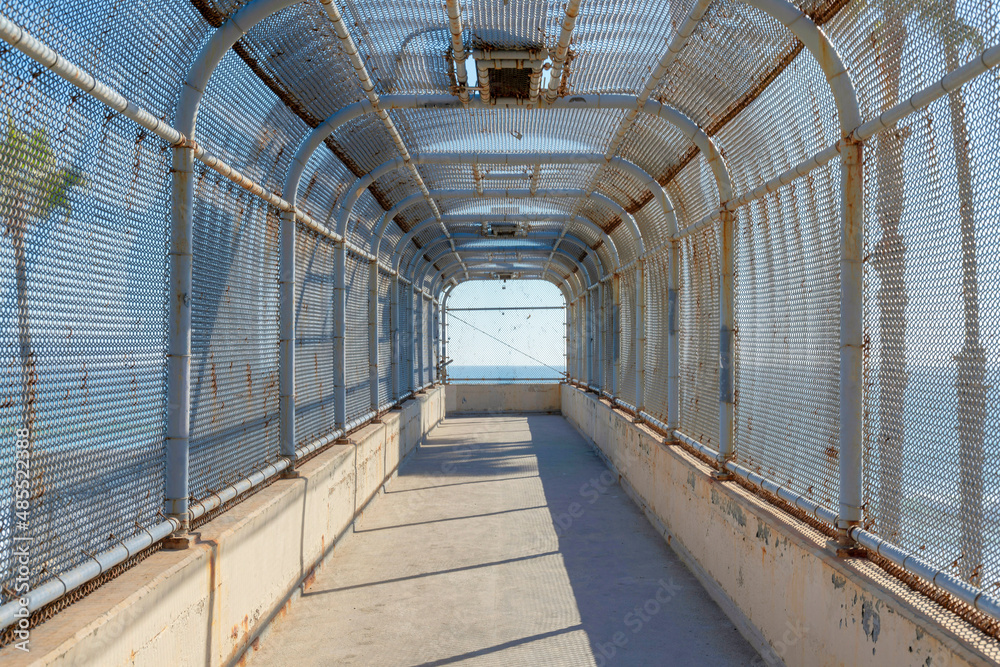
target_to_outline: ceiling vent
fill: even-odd
[[[512,99],[520,101],[537,100],[542,72],[548,60],[548,53],[545,48],[534,50],[519,51],[478,49],[474,50],[473,55],[476,62],[478,83],[483,100],[495,100],[499,98]]]
[[[521,222],[506,222],[502,221],[494,222],[487,222],[483,221],[481,228],[481,236],[491,238],[522,238],[527,236],[528,232],[527,226]]]

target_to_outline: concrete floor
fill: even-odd
[[[253,667],[276,665],[567,665],[734,665],[763,664],[742,636],[631,502],[593,451],[564,419],[558,416],[451,417],[435,429],[389,487],[357,523],[356,532],[335,550],[304,595],[246,658]]]

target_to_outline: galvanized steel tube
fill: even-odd
[[[334,331],[334,350],[333,354],[334,372],[334,410],[336,427],[345,431],[347,430],[346,385],[346,258],[347,250],[343,243],[335,243],[334,255],[333,323]]]
[[[841,179],[842,183],[840,261],[840,368],[839,501],[839,521],[837,527],[844,544],[850,541],[850,529],[861,524],[864,500],[863,487],[863,391],[864,317],[864,196],[862,144],[850,143],[842,153]]]

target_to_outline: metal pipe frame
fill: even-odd
[[[525,271],[540,271],[546,274],[550,273],[559,277],[560,281],[566,283],[574,299],[586,291],[579,276],[569,265],[569,260],[560,255],[558,264],[567,274],[561,274],[550,267],[545,267],[544,262],[537,258],[528,257],[516,263],[479,263],[474,271],[485,271],[491,274],[509,272],[525,273]],[[447,275],[448,270],[453,268],[457,263],[453,262],[448,265],[436,270],[429,264],[423,269],[430,278],[433,284],[441,284],[451,280],[457,280],[456,275]]]
[[[454,189],[450,190],[429,190],[434,199],[495,198],[499,197],[515,199],[539,197],[578,197],[587,196],[586,192],[580,189],[558,189],[536,190],[533,195],[532,190],[516,189],[497,189],[478,191]],[[402,200],[382,216],[373,235],[370,247],[372,254],[378,256],[381,246],[381,241],[388,226],[399,213],[423,201],[414,194]],[[601,236],[614,258],[615,265],[619,263],[617,247],[609,235],[600,227],[588,218],[581,215],[574,220],[582,224]],[[591,193],[590,196],[593,201],[622,217],[631,215],[617,202],[599,193]],[[546,219],[551,216],[546,214]]]
[[[563,279],[575,284],[573,291],[574,299],[587,290],[580,275],[581,269],[578,262],[566,255],[558,255],[559,263],[569,272],[569,276]],[[484,270],[488,268],[494,272],[506,271],[518,272],[517,266],[536,266],[540,260],[537,258],[527,257],[522,260],[515,262],[479,262],[476,266]],[[446,272],[458,265],[458,261],[454,261],[441,267],[435,274],[435,279],[439,273],[442,281],[448,279]],[[427,262],[419,271],[419,275],[426,276],[430,270],[434,268],[432,263]],[[544,263],[540,266],[544,270],[548,270]],[[432,277],[432,285],[434,280]]]
[[[413,155],[409,164],[440,164],[449,165],[504,164],[514,166],[529,166],[535,164],[599,164],[605,160],[601,154],[581,153],[526,153],[522,154],[492,153],[471,153],[437,153]],[[677,228],[674,208],[664,190],[654,178],[635,164],[621,158],[614,158],[609,164],[620,169],[650,189],[667,216],[670,232],[675,233]],[[380,165],[364,176],[356,180],[345,199],[345,205],[338,222],[338,229],[345,229],[350,216],[351,197],[355,202],[366,184],[405,166],[398,157]],[[633,217],[622,218],[632,235],[639,256],[645,253],[645,246],[641,234]]]
[[[583,251],[584,257],[578,258],[561,249],[557,252],[573,259],[577,264],[588,275],[588,287],[597,284],[605,273],[603,264],[595,250],[580,239],[573,238],[568,240]],[[442,243],[443,237],[437,237],[421,248],[422,253],[415,253],[408,264],[404,275],[413,276],[412,271],[422,257],[429,256],[431,265],[439,262],[446,255],[451,253],[450,249],[442,254],[431,255],[432,249]],[[517,252],[532,254],[549,251],[545,248],[521,248],[513,247],[509,250],[464,249],[460,244],[457,249],[458,254],[473,254],[486,255],[498,253]],[[583,261],[589,255],[596,257],[595,268],[599,273],[595,276],[591,275]]]
[[[528,271],[520,271],[521,279],[534,279],[545,280],[557,286],[563,294],[567,301],[574,297],[573,288],[568,277],[552,269],[540,270],[541,266],[537,265]],[[456,286],[462,282],[455,276],[447,277],[443,276],[442,272],[438,271],[432,277],[432,284],[438,286],[445,284],[450,284]],[[470,271],[469,276],[479,276],[481,280],[485,276],[492,277],[495,271],[491,270],[480,270],[474,269]]]
[[[560,86],[564,66],[568,56],[569,47],[582,0],[569,0],[566,5],[565,14],[561,27],[555,53],[551,56],[552,64],[549,83],[545,95],[546,101],[550,103],[555,100]]]
[[[535,223],[557,223],[576,224],[600,236],[602,241],[611,257],[611,265],[616,268],[620,266],[620,257],[615,243],[605,231],[590,219],[583,216],[572,218],[562,213],[551,213],[504,215],[469,213],[443,214],[442,221],[456,223],[467,222],[512,222]],[[407,243],[419,233],[435,222],[435,218],[427,218],[410,229],[403,237],[407,239]],[[406,245],[401,238],[394,246],[390,257],[394,258]]]
[[[406,262],[406,268],[400,267],[400,273],[408,277],[411,273],[411,268],[420,256],[429,254],[435,247],[451,240],[459,241],[465,238],[472,243],[488,239],[479,234],[467,233],[453,233],[451,239],[440,236],[432,238],[419,248],[415,248],[414,252]],[[486,253],[517,252],[532,252],[549,251],[551,248],[541,248],[523,247],[525,243],[553,240],[561,238],[551,234],[532,232],[531,236],[517,238],[509,240],[510,248],[500,247],[489,249],[478,249]],[[582,239],[573,235],[567,235],[569,242],[577,246],[587,255],[593,255],[595,266],[599,273],[592,278],[596,282],[608,275],[614,270],[614,266],[609,267],[599,252],[599,248],[595,248]],[[469,217],[467,224],[478,222],[497,221],[510,221],[497,216],[483,216],[484,219]],[[456,243],[456,250],[451,252],[468,252],[474,250]],[[454,216],[455,221],[459,220],[461,216]],[[401,264],[404,258],[398,257]],[[524,217],[534,219],[531,215]],[[439,256],[433,261],[439,261]]]
[[[49,49],[4,17],[0,16],[0,37],[71,83],[159,136],[175,147],[174,165],[183,168],[195,159],[282,210],[289,212],[308,226],[330,235],[307,216],[214,156],[207,153],[191,140],[197,108],[209,77],[230,47],[263,18],[292,4],[297,0],[257,0],[239,11],[214,33],[193,66],[182,92],[182,103],[178,105],[178,118],[190,118],[189,133],[169,127]],[[849,138],[860,143],[1000,63],[1000,45],[982,51],[980,56],[863,126],[856,124]],[[728,204],[731,209],[747,204],[825,164],[850,145],[846,139],[806,160],[773,179]],[[172,218],[171,253],[171,285],[183,289],[184,259],[190,257],[190,234],[185,235],[185,226],[190,225],[190,212],[174,212]],[[170,426],[186,408],[174,401],[186,362],[189,377],[189,360],[183,361],[184,354],[173,354],[178,361],[170,362],[168,439],[179,432]],[[185,316],[183,306],[170,319],[170,343],[181,342],[179,352],[184,352]],[[185,208],[184,171],[174,179],[174,208]],[[168,444],[168,484],[181,482],[176,473],[180,465],[176,457],[171,463],[171,451],[177,450]],[[787,2],[749,3],[761,8],[774,5],[787,17],[793,15]],[[859,147],[857,153],[844,159],[847,169],[852,169],[861,156]],[[827,46],[814,47],[823,36],[820,32],[816,40],[804,42],[814,54]],[[855,526],[847,532],[859,539],[867,533]],[[150,531],[155,531],[164,526],[181,527],[171,518]],[[187,340],[190,353],[190,313],[188,305]],[[924,572],[918,575],[939,585],[936,575],[930,577]],[[975,599],[977,609],[981,600],[991,598],[980,593]],[[844,128],[844,112],[838,100],[838,111]],[[997,618],[996,604],[994,600],[991,613]],[[851,244],[851,234],[846,234],[845,244]],[[795,16],[791,23],[805,23]],[[801,40],[801,35],[786,23]],[[908,557],[899,565],[915,559]],[[167,492],[179,500],[179,494]],[[878,548],[873,541],[869,548]]]
[[[578,289],[574,287],[574,283],[579,283],[571,276],[564,275],[551,268],[545,268],[539,261],[528,260],[522,263],[530,266],[529,271],[520,271],[522,279],[533,277],[551,282],[561,290],[566,298],[567,304],[576,298],[579,293]],[[477,268],[472,270],[466,280],[474,276],[479,276],[479,279],[493,279],[496,269]],[[445,277],[442,270],[438,270],[432,277],[432,283],[439,283],[453,281],[457,285],[465,281],[455,276]]]
[[[523,216],[459,215],[457,216],[443,216],[443,221],[456,223],[495,222],[505,221],[542,222],[554,216]],[[428,218],[414,226],[394,245],[392,253],[392,268],[394,272],[399,273],[399,265],[402,260],[402,252],[416,236],[437,221],[432,218]]]
[[[460,101],[464,104],[468,104],[469,94],[467,87],[468,77],[466,61],[467,57],[463,41],[462,6],[460,0],[447,0],[446,5],[449,27],[452,39],[452,52],[455,65],[456,78],[458,82],[458,94]]]

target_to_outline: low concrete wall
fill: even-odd
[[[539,413],[558,413],[561,408],[560,389],[558,384],[484,384],[480,385],[462,384],[450,384],[446,386],[446,414]]]
[[[280,479],[197,529],[197,543],[186,551],[160,551],[32,631],[29,655],[6,647],[2,664],[67,665],[222,665],[236,662],[270,620],[281,615],[341,537],[349,535],[352,523],[428,431],[444,417],[444,390],[437,386],[404,403],[401,409],[387,413],[380,424],[371,424],[350,435],[351,444],[334,445],[300,467],[297,479]]]
[[[662,437],[632,423],[629,417],[580,389],[562,385],[562,413],[599,450],[638,505],[766,659],[766,663],[809,666],[826,665],[918,665],[932,667],[996,664],[1000,657],[1000,645],[929,600],[912,591],[865,559],[837,559],[825,547],[826,537],[733,483],[713,480],[710,468],[678,446],[665,445]]]

